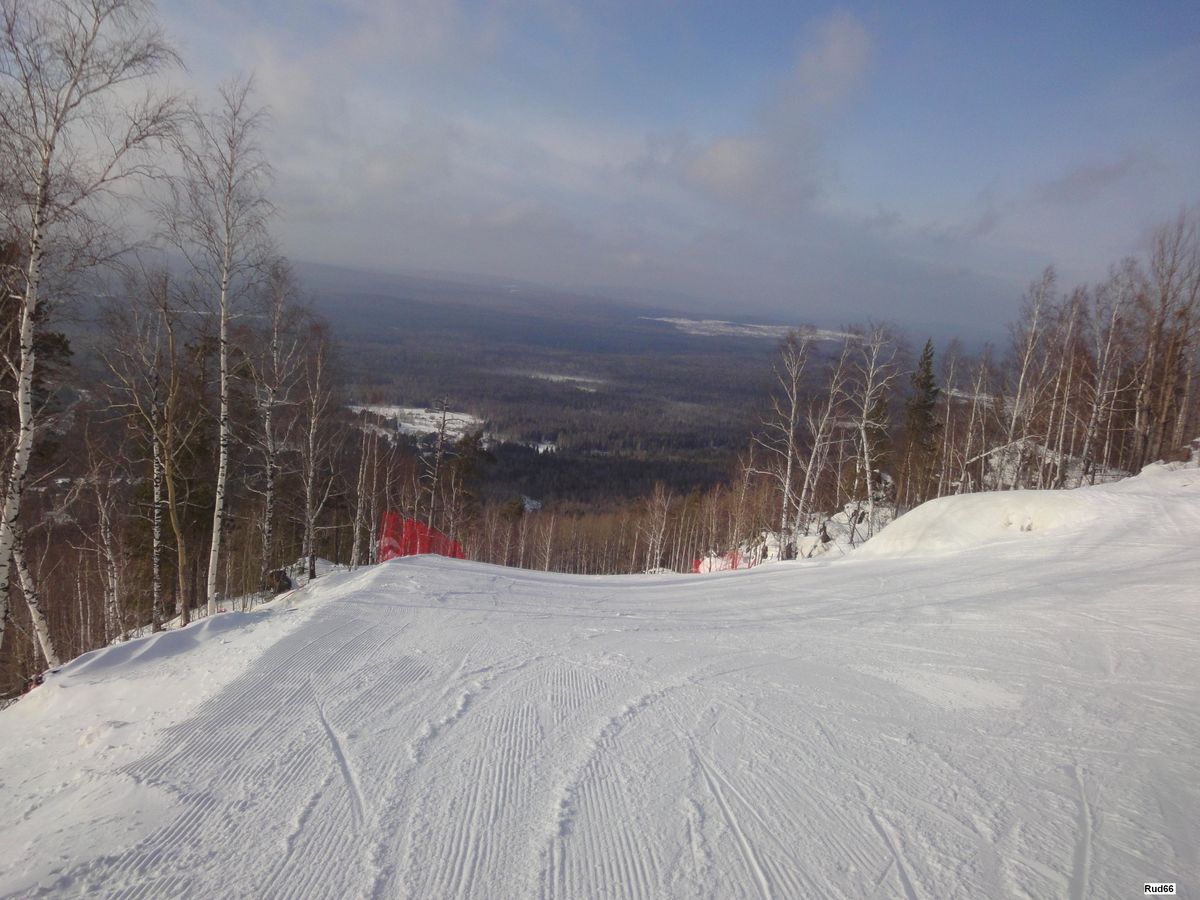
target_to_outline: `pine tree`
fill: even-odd
[[[936,414],[939,392],[934,373],[934,350],[931,338],[926,343],[911,377],[911,393],[906,405],[907,458],[905,486],[905,500],[913,506],[924,501],[930,493],[930,483],[937,459],[941,425]]]

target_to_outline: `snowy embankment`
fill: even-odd
[[[1140,897],[1142,881],[1177,881],[1183,896],[1196,896],[1200,871],[1200,470],[1156,470],[1119,484],[1054,494],[979,495],[940,501],[910,513],[849,559],[692,577],[578,578],[420,557],[326,578],[260,614],[221,617],[177,634],[134,642],[83,657],[0,717],[0,895],[327,897]]]

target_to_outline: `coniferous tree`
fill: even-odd
[[[911,377],[911,393],[906,405],[907,459],[904,497],[908,503],[914,505],[924,501],[929,495],[931,477],[936,468],[941,424],[937,417],[938,389],[934,372],[934,350],[931,338],[926,343]]]

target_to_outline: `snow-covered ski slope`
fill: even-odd
[[[1098,898],[1142,896],[1143,881],[1176,882],[1183,897],[1200,894],[1200,470],[1158,469],[1126,482],[1068,493],[984,495],[940,501],[901,519],[866,550],[844,560],[693,577],[579,578],[420,557],[326,578],[260,615],[219,617],[187,630],[85,656],[0,717],[0,896],[549,898],[702,897]]]

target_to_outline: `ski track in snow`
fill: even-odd
[[[915,558],[889,554],[697,577],[573,578],[418,556],[317,583],[291,600],[312,610],[211,697],[115,768],[85,755],[22,772],[0,752],[0,785],[5,789],[0,848],[0,896],[331,898],[781,898],[1124,897],[1139,894],[1142,880],[1179,881],[1184,897],[1200,889],[1195,826],[1200,810],[1200,490],[1175,472],[1169,494],[1132,482],[1095,491],[1088,525]],[[123,669],[100,659],[59,676],[70,690],[103,690]],[[188,650],[220,666],[219,642]],[[89,797],[90,819],[75,823],[72,803]],[[67,849],[39,852],[42,832]],[[7,740],[13,711],[5,712],[0,741]]]

